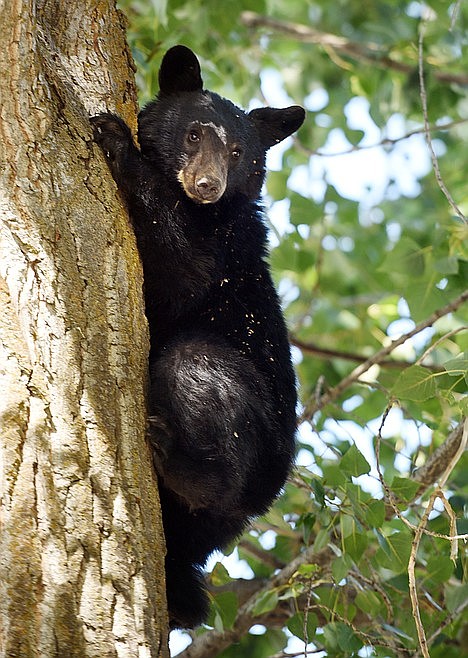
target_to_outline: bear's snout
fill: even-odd
[[[195,186],[200,197],[204,202],[215,202],[221,197],[225,186],[222,181],[218,178],[210,176],[202,176],[195,181]]]

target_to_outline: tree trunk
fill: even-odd
[[[142,293],[142,273],[131,226],[102,156],[93,143],[87,116],[113,108],[134,126],[136,107],[131,56],[125,43],[123,19],[110,1],[3,0],[0,17],[0,448],[0,657],[154,657],[167,655],[163,557],[164,549],[157,488],[145,439],[145,387],[148,340]]]

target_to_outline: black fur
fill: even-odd
[[[251,518],[266,511],[286,480],[294,455],[296,389],[285,325],[266,261],[266,231],[258,200],[265,173],[266,150],[292,133],[304,122],[302,107],[257,109],[247,114],[227,100],[203,89],[199,65],[194,53],[181,45],[167,52],[160,69],[160,94],[140,112],[138,135],[141,151],[135,146],[129,128],[119,117],[106,113],[92,118],[95,140],[103,149],[114,177],[128,205],[144,267],[146,306],[151,338],[150,369],[151,376],[149,434],[159,480],[167,550],[166,566],[168,603],[172,627],[193,627],[207,618],[208,602],[201,570],[209,554],[239,536]]]

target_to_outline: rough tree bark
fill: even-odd
[[[0,499],[0,653],[1,657],[154,657],[167,655],[163,559],[164,548],[157,489],[144,436],[145,420],[144,390],[148,341],[141,286],[142,274],[131,227],[99,150],[93,145],[87,116],[105,109],[115,109],[134,125],[136,104],[131,57],[125,42],[123,20],[111,1],[83,0],[67,3],[55,0],[0,0]]]

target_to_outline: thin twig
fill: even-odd
[[[428,117],[427,100],[427,94],[425,85],[424,70],[424,38],[426,22],[423,18],[420,24],[419,30],[418,49],[418,62],[419,82],[425,133],[426,140],[430,153],[435,176],[437,182],[440,189],[446,198],[454,213],[463,221],[467,221],[465,216],[454,200],[444,182],[439,168],[438,159],[434,149],[430,132],[430,126]]]
[[[311,342],[305,342],[294,336],[290,336],[290,343],[303,351],[319,357],[327,358],[333,358],[357,362],[365,362],[367,358],[359,354],[351,352],[347,352],[325,348]],[[408,361],[398,360],[383,360],[378,364],[382,367],[393,369],[401,369],[409,367],[416,364]],[[434,372],[441,372],[443,369],[439,367],[430,365],[428,366],[422,366]],[[456,329],[453,333],[460,331],[462,329]],[[441,340],[446,338],[444,336]],[[419,364],[419,359],[417,363]]]
[[[249,28],[264,27],[277,33],[292,36],[298,41],[315,44],[323,47],[329,56],[335,51],[348,56],[352,59],[370,64],[374,66],[396,71],[400,73],[412,76],[416,67],[411,63],[409,64],[395,60],[387,53],[383,46],[372,42],[356,43],[344,37],[320,31],[303,24],[293,23],[279,20],[250,11],[243,11],[241,15],[241,22]],[[452,83],[464,86],[468,84],[468,76],[464,74],[455,74],[450,72],[434,71],[434,77],[440,82]]]
[[[419,357],[415,363],[415,365],[421,365],[424,360],[436,347],[449,338],[455,335],[460,332],[468,329],[467,325],[459,327],[448,332],[441,336],[425,350],[423,354]]]
[[[306,342],[295,336],[290,336],[289,339],[292,345],[294,345],[303,351],[313,355],[327,359],[343,359],[343,361],[358,361],[360,364],[367,360],[366,357],[354,352],[344,352],[340,350],[332,350],[314,343]],[[407,361],[396,361],[386,360],[380,362],[379,365],[385,368],[394,368],[398,370],[414,365],[414,364]]]
[[[393,492],[389,488],[383,476],[380,465],[380,448],[382,437],[382,431],[389,414],[395,402],[392,398],[389,402],[382,416],[382,418],[376,437],[375,454],[376,452],[376,465],[378,476],[386,498],[392,506],[394,512],[400,515]]]
[[[463,603],[450,613],[428,639],[428,645],[430,646],[433,642],[447,626],[451,624],[454,620],[458,618],[459,616],[468,605],[468,598]],[[414,655],[413,658],[417,658],[420,654],[418,650]]]
[[[437,320],[446,315],[455,311],[468,300],[468,289],[451,302],[445,306],[435,311],[425,320],[419,323],[410,331],[398,338],[394,340],[387,346],[383,348],[353,370],[349,375],[344,378],[334,387],[330,389],[318,400],[312,400],[306,405],[302,414],[299,420],[301,422],[310,418],[319,410],[334,400],[374,365],[378,365],[399,346],[426,328],[432,326]]]
[[[455,24],[458,18],[460,8],[463,0],[457,0],[453,8],[451,19],[450,27],[450,31],[453,31],[455,27]]]
[[[422,535],[435,501],[438,495],[438,491],[434,491],[431,496],[429,502],[413,539],[408,566],[409,590],[414,620],[416,625],[419,643],[421,652],[424,658],[431,658],[428,649],[427,640],[421,618],[420,613],[415,574],[415,569],[416,557]]]
[[[257,620],[252,613],[253,602],[262,594],[273,589],[286,586],[301,564],[317,564],[323,573],[330,569],[330,564],[336,556],[330,545],[316,553],[312,545],[307,548],[290,563],[266,581],[262,579],[257,583],[258,587],[253,586],[253,592],[249,592],[250,596],[247,600],[240,596],[241,604],[235,621],[232,628],[221,631],[213,630],[194,638],[193,643],[184,651],[180,654],[180,658],[215,658],[226,648],[239,640]],[[423,483],[424,488],[437,481],[446,472],[448,460],[445,452],[450,456],[455,452],[459,453],[459,430],[455,429],[447,438],[444,444],[438,448],[436,461],[429,469],[422,474],[419,480]],[[381,431],[385,423],[385,418],[381,424]],[[387,602],[387,611],[392,606]],[[405,651],[402,647],[398,647],[400,652]],[[375,452],[378,456],[378,444]],[[390,410],[390,407],[386,413],[386,418]],[[381,473],[382,481],[384,487],[383,477]],[[309,656],[314,652],[309,651]],[[291,611],[289,616],[295,613]]]
[[[468,440],[468,419],[462,422],[449,436],[440,449],[444,450],[439,452],[437,463],[438,469],[437,473],[431,470],[433,477],[431,484],[438,480],[438,490],[442,501],[450,519],[450,535],[429,531],[425,527],[421,530],[421,525],[416,526],[407,519],[398,507],[397,498],[384,479],[380,464],[380,446],[382,439],[382,430],[395,401],[391,400],[384,411],[376,437],[375,451],[376,455],[376,467],[380,483],[384,491],[388,505],[386,518],[390,519],[394,513],[404,525],[413,532],[418,533],[420,531],[429,536],[446,540],[451,542],[451,558],[454,553],[454,541],[462,540],[467,542],[468,534],[456,535],[455,517],[449,504],[441,490],[441,480],[445,483],[447,478],[446,474],[451,472],[466,448]],[[453,456],[453,436],[459,443]],[[413,500],[419,496],[421,489],[416,492]]]
[[[422,126],[396,138],[392,138],[386,137],[379,141],[371,144],[361,144],[353,145],[346,149],[340,151],[330,152],[323,151],[319,149],[309,149],[299,143],[301,151],[311,156],[325,157],[329,158],[348,155],[361,151],[387,146],[393,146],[400,142],[410,138],[414,136],[426,133],[426,127]],[[444,124],[434,124],[428,127],[431,132],[445,131],[462,124],[466,123],[468,120],[467,118],[455,120]]]
[[[445,511],[449,518],[450,527],[451,545],[451,549],[450,556],[451,560],[455,563],[458,555],[458,544],[459,538],[457,534],[456,515],[453,509],[442,490],[439,489],[438,494],[438,498],[442,501]],[[468,534],[464,539],[468,538]]]

